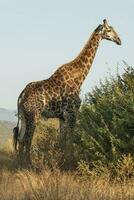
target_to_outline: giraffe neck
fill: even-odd
[[[77,82],[78,88],[80,88],[83,82],[88,74],[94,60],[99,44],[101,40],[102,39],[100,34],[98,32],[94,31],[94,33],[93,33],[88,41],[80,53],[74,60],[73,62],[74,68],[76,68],[78,72],[78,76],[77,73],[73,73],[74,75],[74,79],[75,83],[76,82]]]
[[[74,60],[68,63],[61,66],[50,78],[54,83],[62,86],[63,85],[68,85],[71,89],[72,87],[73,92],[79,93],[80,88],[88,73],[90,69],[92,64],[97,50],[100,42],[102,38],[97,29],[96,29],[91,36],[81,52],[80,53]]]

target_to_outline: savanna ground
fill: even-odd
[[[5,145],[4,149],[0,151],[0,200],[134,200],[134,179],[129,179],[125,177],[124,179],[118,179],[119,177],[115,179],[111,179],[111,173],[104,168],[99,170],[106,170],[106,172],[102,176],[98,176],[95,171],[90,171],[87,164],[83,161],[79,163],[79,165],[75,171],[62,171],[57,168],[50,169],[47,167],[42,168],[39,172],[23,169],[19,169],[13,150],[12,143],[11,138],[8,143]],[[125,168],[130,168],[131,164],[131,157],[124,157],[124,164]],[[121,178],[124,177],[121,171]],[[125,172],[124,166],[122,171]]]
[[[106,79],[105,83],[100,82],[100,87],[95,87],[92,92],[87,94],[79,113],[75,130],[67,139],[68,146],[70,150],[66,154],[62,162],[63,155],[58,148],[58,135],[57,128],[53,129],[52,124],[47,127],[42,121],[36,131],[31,153],[32,155],[34,165],[37,166],[36,170],[28,170],[19,168],[13,149],[11,139],[0,152],[0,200],[134,200],[134,68],[127,67],[123,75],[119,75],[115,78]]]
[[[134,200],[134,180],[129,181],[120,183],[115,182],[111,182],[108,177],[99,178],[92,176],[88,179],[83,177],[78,176],[76,172],[75,173],[67,172],[61,172],[56,169],[52,171],[43,169],[40,173],[31,172],[33,171],[21,170],[17,169],[14,160],[10,154],[6,152],[1,152],[0,159],[0,164],[2,164],[0,171],[0,199],[3,200],[130,200]]]

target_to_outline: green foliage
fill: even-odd
[[[134,69],[129,67],[128,67],[125,72],[122,76],[118,75],[116,78],[110,77],[110,80],[106,79],[105,83],[100,82],[100,87],[96,86],[92,92],[87,94],[85,100],[84,104],[82,105],[77,124],[77,127],[75,131],[75,143],[80,147],[77,147],[81,149],[80,153],[82,159],[90,163],[96,162],[100,160],[106,164],[110,162],[114,163],[119,159],[122,154],[130,154],[134,157]]]

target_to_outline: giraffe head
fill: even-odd
[[[119,45],[121,45],[121,41],[118,35],[112,26],[109,26],[106,19],[103,20],[103,25],[99,25],[97,29],[98,29],[102,37],[102,39],[104,39],[112,41]]]

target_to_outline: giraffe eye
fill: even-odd
[[[107,29],[107,32],[111,32],[110,28],[108,31]]]

